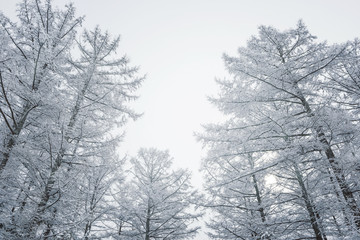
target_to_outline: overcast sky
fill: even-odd
[[[169,149],[176,166],[188,167],[194,171],[194,182],[199,183],[201,178],[197,171],[200,165],[201,157],[205,155],[193,135],[194,131],[201,131],[201,124],[219,121],[220,115],[207,101],[206,96],[216,95],[217,89],[214,79],[226,77],[222,57],[223,52],[234,56],[238,47],[246,44],[247,39],[257,33],[258,25],[271,25],[279,29],[294,27],[299,19],[303,19],[312,34],[318,36],[319,40],[326,40],[331,43],[348,41],[360,36],[360,1],[356,0],[275,0],[251,1],[229,0],[81,0],[73,1],[79,15],[86,15],[83,26],[90,29],[98,25],[113,35],[122,35],[119,54],[125,54],[130,58],[132,65],[140,66],[140,74],[146,74],[147,78],[139,92],[140,98],[132,107],[139,112],[144,112],[144,116],[137,121],[126,126],[127,134],[119,152],[134,155],[139,147],[156,147],[160,149]],[[15,0],[0,0],[0,9],[14,20],[15,14]],[[64,0],[55,0],[55,5],[62,6],[70,1]]]

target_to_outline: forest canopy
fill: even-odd
[[[142,116],[130,106],[138,97],[138,91],[145,79],[139,72],[139,67],[133,66],[121,47],[120,37],[96,27],[92,29],[83,28],[84,17],[77,16],[74,5],[69,4],[61,8],[54,6],[51,0],[23,0],[17,6],[17,18],[14,22],[0,12],[0,239],[111,239],[132,240],[173,239],[196,239],[202,224],[209,239],[285,240],[290,239],[360,239],[360,163],[358,158],[360,145],[359,117],[360,101],[360,45],[358,39],[336,44],[319,41],[301,20],[292,29],[280,30],[270,26],[260,26],[257,35],[250,37],[246,45],[240,47],[235,57],[224,53],[223,60],[229,76],[223,80],[217,80],[218,94],[208,100],[224,115],[223,122],[206,124],[201,131],[196,133],[196,139],[203,144],[206,155],[202,161],[203,189],[197,190],[192,186],[191,170],[175,168],[169,151],[152,148],[140,148],[136,156],[119,156],[118,149],[126,138],[125,134],[127,123]]]

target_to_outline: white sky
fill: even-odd
[[[205,155],[193,135],[194,131],[201,131],[201,124],[219,121],[221,115],[206,101],[206,96],[216,94],[217,88],[214,77],[223,78],[226,74],[221,56],[224,52],[234,55],[238,47],[244,45],[251,35],[256,34],[258,25],[271,25],[279,29],[294,27],[299,19],[303,19],[312,34],[317,36],[321,40],[327,40],[332,43],[346,41],[360,36],[360,0],[264,0],[260,1],[252,0],[140,0],[73,0],[79,15],[86,15],[83,27],[92,28],[97,25],[114,35],[121,35],[122,39],[118,54],[127,53],[133,65],[141,66],[140,74],[146,74],[147,78],[139,92],[141,98],[133,105],[135,110],[146,113],[141,119],[126,126],[127,135],[119,152],[135,155],[139,147],[156,147],[160,149],[169,149],[176,165],[194,170],[194,182],[198,185],[201,181],[201,177],[197,170],[200,166],[201,156]],[[8,16],[14,18],[16,0],[0,0],[0,9]],[[55,4],[61,7],[70,1],[64,0],[54,0]]]

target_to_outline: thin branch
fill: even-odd
[[[17,123],[16,125],[15,116],[13,110],[9,101],[6,94],[3,82],[2,73],[0,70],[0,82],[2,90],[4,97],[5,100],[9,108],[14,125],[15,128],[17,128]]]
[[[7,119],[5,114],[4,113],[0,107],[0,112],[4,119],[6,124],[10,130],[12,134],[16,134],[15,133],[11,127]]]
[[[7,28],[4,27],[4,28],[11,40],[14,44],[19,50],[24,58],[27,60],[28,60],[28,59],[24,52],[20,47],[15,41],[13,37],[11,35]]]

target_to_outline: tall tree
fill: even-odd
[[[1,227],[6,229],[13,213],[17,207],[23,211],[25,200],[29,201],[28,191],[34,187],[31,176],[40,178],[33,175],[34,171],[30,172],[26,169],[25,165],[29,166],[27,161],[36,151],[30,142],[37,142],[44,129],[49,122],[54,121],[51,117],[53,109],[58,109],[58,102],[61,102],[57,95],[59,85],[61,81],[61,75],[64,70],[64,64],[70,53],[70,49],[75,39],[76,30],[82,22],[82,18],[76,18],[74,6],[68,5],[64,10],[53,10],[50,0],[43,3],[39,1],[22,1],[18,6],[18,23],[13,23],[3,15],[0,16],[1,28],[1,37],[6,45],[6,50],[1,53],[3,58],[0,67],[0,146],[0,172],[1,182],[0,207],[2,214],[2,220]],[[21,202],[20,206],[16,206],[17,200]],[[16,189],[22,189],[19,193]],[[33,166],[31,171],[37,167]],[[41,143],[47,141],[43,139]]]
[[[0,115],[2,146],[0,154],[1,165],[0,174],[2,179],[0,201],[0,232],[4,238],[42,238],[46,239],[54,237],[65,238],[89,237],[97,222],[109,208],[104,197],[111,185],[113,177],[114,155],[115,150],[122,139],[122,132],[114,130],[124,126],[128,119],[136,119],[139,115],[127,106],[129,102],[137,98],[134,93],[142,83],[143,77],[137,77],[137,67],[129,67],[127,57],[118,57],[119,37],[113,38],[107,33],[103,33],[98,27],[91,31],[85,31],[80,40],[75,41],[76,29],[83,19],[74,17],[75,8],[70,4],[65,10],[53,10],[51,1],[30,0],[22,2],[19,6],[19,27],[1,15],[2,24],[1,37],[10,47],[1,54],[0,78],[1,82]],[[98,170],[90,179],[86,171]],[[79,47],[76,55],[69,51],[75,46]],[[85,201],[86,209],[81,206]]]
[[[59,11],[52,8],[51,1],[47,1],[44,5],[40,0],[29,1],[25,0],[19,4],[19,24],[13,23],[1,14],[2,38],[9,44],[0,68],[1,93],[0,108],[2,127],[0,158],[0,177],[9,160],[11,152],[26,125],[37,124],[36,118],[43,116],[41,112],[43,109],[48,107],[47,100],[51,99],[54,90],[59,83],[58,75],[63,71],[63,63],[68,57],[70,49],[74,41],[76,30],[82,21],[82,18],[76,18],[74,14],[75,10],[72,5],[68,5],[65,10]]]
[[[54,157],[54,164],[51,165],[49,176],[47,180],[34,216],[30,221],[30,232],[34,232],[33,228],[43,223],[43,217],[53,194],[58,172],[65,167],[67,170],[70,164],[77,163],[90,164],[88,162],[99,163],[98,159],[111,158],[110,154],[113,154],[115,148],[121,139],[121,134],[117,136],[110,132],[117,126],[122,126],[130,116],[134,119],[139,116],[126,106],[126,102],[137,98],[131,94],[138,88],[141,83],[142,79],[134,76],[138,68],[128,67],[128,60],[124,57],[119,59],[114,58],[119,42],[119,38],[112,40],[108,33],[102,34],[98,27],[93,31],[85,31],[83,36],[84,40],[78,44],[81,55],[79,61],[69,60],[74,73],[69,75],[67,82],[69,88],[73,89],[73,95],[66,95],[70,100],[63,110],[67,111],[68,118],[63,120],[66,125],[63,130],[63,124],[59,125],[59,130],[58,140],[63,142],[58,148]]]
[[[120,207],[124,209],[119,218],[122,222],[122,230],[118,232],[120,239],[142,239],[146,240],[155,239],[189,239],[195,236],[199,229],[194,224],[201,215],[194,210],[194,204],[198,199],[198,194],[194,192],[190,184],[190,173],[185,170],[171,171],[172,160],[167,151],[161,151],[154,149],[140,149],[137,156],[131,160],[133,177],[128,186],[130,199],[127,204]]]
[[[211,210],[212,216],[207,226],[211,229],[210,236],[214,239],[271,239],[271,231],[269,222],[271,202],[273,201],[268,189],[264,186],[264,174],[259,175],[253,171],[259,160],[251,155],[245,157],[233,156],[216,156],[215,151],[213,155],[209,155],[202,167],[205,173],[206,183],[206,190],[209,196],[204,206]]]
[[[338,62],[348,55],[348,44],[331,46],[315,41],[316,37],[311,34],[300,20],[296,28],[281,32],[273,27],[259,27],[259,35],[251,38],[245,47],[239,48],[237,57],[224,56],[226,66],[233,79],[218,81],[221,88],[219,96],[210,100],[228,117],[227,123],[216,125],[207,125],[205,134],[198,136],[210,149],[206,162],[213,158],[243,157],[252,154],[265,154],[251,173],[261,174],[262,170],[271,169],[278,172],[278,187],[274,189],[275,196],[284,196],[280,191],[286,191],[286,178],[290,179],[292,191],[297,192],[296,200],[306,211],[290,209],[307,222],[307,229],[317,239],[327,239],[323,224],[327,222],[327,231],[334,233],[329,226],[335,226],[334,221],[324,221],[323,216],[330,217],[329,207],[332,203],[338,207],[334,216],[339,224],[356,233],[360,228],[360,210],[357,200],[357,195],[352,187],[356,181],[348,177],[354,172],[348,166],[348,158],[344,158],[344,151],[349,145],[345,140],[351,140],[357,131],[356,127],[349,119],[350,115],[342,108],[336,109],[329,96],[334,94],[323,87],[327,74],[339,67]],[[293,238],[301,234],[303,225],[297,224],[299,232],[287,237]],[[280,198],[276,198],[277,209],[281,209]],[[331,192],[322,192],[318,189],[331,189],[326,186],[332,186]],[[317,197],[310,193],[310,189],[317,189]],[[295,226],[295,218],[282,221],[290,221],[290,225]],[[326,196],[329,201],[320,202]],[[343,213],[339,221],[338,212]],[[342,204],[336,204],[338,200]],[[241,179],[241,175],[236,179]]]

